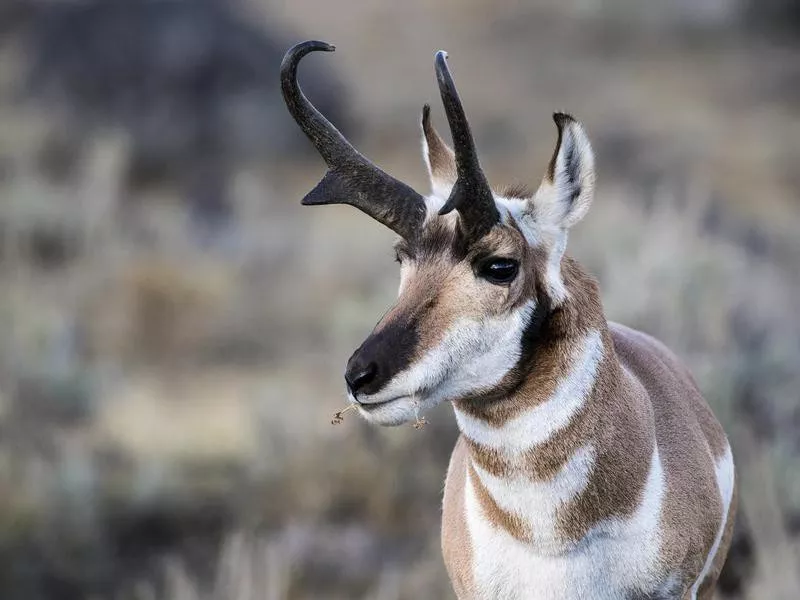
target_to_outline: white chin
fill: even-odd
[[[415,422],[423,416],[425,409],[430,407],[426,406],[425,402],[409,397],[399,397],[399,398],[385,402],[373,404],[366,402],[356,404],[362,417],[369,422],[381,426],[396,426],[411,422]]]

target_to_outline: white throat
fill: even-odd
[[[502,452],[508,460],[513,460],[547,441],[555,434],[566,427],[585,404],[593,389],[599,365],[604,355],[602,332],[595,328],[585,335],[581,343],[575,346],[572,357],[572,367],[567,375],[558,385],[553,395],[543,403],[532,407],[498,427],[493,426],[480,418],[470,415],[454,406],[458,426],[465,437],[487,448]]]

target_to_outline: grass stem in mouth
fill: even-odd
[[[420,416],[420,410],[419,403],[416,398],[412,398],[415,414],[415,421],[413,424],[414,429],[421,430],[428,422],[424,416]]]
[[[350,404],[340,411],[335,412],[331,421],[331,425],[337,425],[343,422],[345,413],[351,410],[356,410],[356,404]],[[416,400],[414,401],[415,409],[415,420],[413,424],[414,429],[420,430],[430,422],[424,417],[419,414],[419,406]]]
[[[347,407],[335,413],[331,421],[331,425],[337,425],[343,422],[345,413],[350,410],[355,410],[356,407],[355,404],[349,404]]]

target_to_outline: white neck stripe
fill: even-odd
[[[593,388],[598,367],[604,353],[602,334],[599,330],[593,330],[586,335],[575,356],[575,362],[568,376],[561,381],[553,395],[545,402],[528,410],[499,427],[495,427],[480,419],[459,410],[454,406],[455,415],[462,434],[469,439],[486,447],[503,451],[512,457],[546,441],[557,432],[567,426],[575,415],[580,411]]]

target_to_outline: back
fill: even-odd
[[[609,323],[615,350],[623,368],[645,388],[653,410],[656,438],[665,474],[667,491],[662,519],[665,523],[662,555],[666,563],[678,567],[682,581],[697,581],[693,589],[701,599],[710,593],[722,567],[730,543],[736,504],[736,488],[731,450],[724,431],[700,393],[690,372],[668,348],[651,336],[615,323]]]

